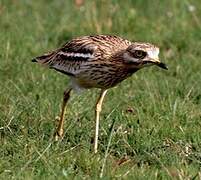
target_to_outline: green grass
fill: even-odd
[[[73,1],[56,1],[0,0],[0,119],[0,179],[98,179],[103,169],[103,179],[119,178],[130,179],[197,179],[201,178],[201,58],[201,5],[199,1],[162,0],[130,0],[126,1],[116,0],[89,1],[79,8],[74,5]],[[144,69],[138,72],[115,88],[111,89],[106,97],[101,118],[101,125],[98,155],[94,155],[91,150],[94,130],[94,114],[93,109],[98,90],[87,91],[78,96],[75,93],[70,101],[66,115],[65,134],[63,141],[55,143],[52,138],[55,128],[55,119],[59,114],[63,91],[67,85],[68,79],[63,75],[31,63],[30,60],[34,57],[57,47],[73,37],[90,34],[115,34],[134,41],[141,41],[152,42],[161,47],[161,57],[169,66],[169,71],[164,71],[156,67]],[[110,128],[114,120],[115,123],[113,129]],[[195,11],[189,10],[194,5]]]

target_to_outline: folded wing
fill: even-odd
[[[62,46],[62,48],[56,50],[35,58],[31,61],[33,62],[37,62],[44,65],[54,69],[65,74],[70,75],[75,75],[76,73],[80,68],[81,64],[91,60],[95,57],[97,46],[93,41],[91,41],[87,38],[83,38],[81,39],[75,39]]]

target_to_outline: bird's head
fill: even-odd
[[[131,66],[138,69],[149,66],[153,65],[157,65],[159,67],[167,70],[168,68],[166,64],[162,63],[159,59],[158,54],[159,56],[159,48],[153,45],[154,44],[144,43],[132,43],[126,50],[123,55],[124,62],[129,64]]]

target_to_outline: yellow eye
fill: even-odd
[[[133,55],[135,58],[142,59],[148,54],[144,51],[140,50],[136,50],[136,52],[135,50]]]

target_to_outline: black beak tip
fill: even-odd
[[[160,68],[167,70],[168,70],[168,66],[164,63],[160,62],[161,63],[157,64]]]

